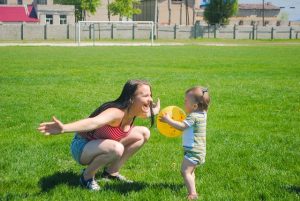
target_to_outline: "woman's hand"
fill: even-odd
[[[59,134],[64,132],[64,124],[55,117],[53,115],[53,120],[52,122],[48,122],[42,123],[40,124],[38,130],[45,135],[52,135]]]
[[[160,100],[159,97],[156,103],[153,103],[152,110],[153,110],[153,114],[156,115],[159,113],[160,109]]]

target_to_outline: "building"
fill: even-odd
[[[141,10],[141,14],[135,15],[130,19],[122,19],[122,20],[145,21],[155,21],[155,15],[158,24],[166,24],[191,25],[195,23],[195,10],[199,4],[198,0],[141,0],[140,4],[135,7],[142,9]],[[110,2],[110,0],[103,0],[94,15],[89,13],[88,12],[85,18],[88,21],[116,21],[120,20],[118,16],[113,16],[108,12],[107,6]],[[157,7],[157,9],[154,8]]]
[[[300,1],[298,0],[265,0],[266,3],[269,2],[278,7],[280,7],[280,12],[278,16],[278,20],[280,20],[281,22],[285,22],[284,21],[292,24],[296,23],[300,23]],[[239,3],[243,4],[256,3],[254,4],[261,3],[262,3],[262,0],[239,0]]]
[[[120,21],[119,16],[112,16],[109,11],[107,7],[108,7],[108,4],[112,1],[108,0],[102,0],[101,3],[100,7],[99,5],[98,7],[95,14],[92,14],[88,12],[86,12],[85,19],[87,21]]]
[[[140,5],[138,7],[142,10],[141,14],[132,16],[134,21],[155,21],[159,24],[166,25],[175,25],[173,24],[182,25],[193,25],[196,20],[196,10],[199,6],[199,0],[142,0]],[[154,19],[156,15],[156,20]]]
[[[50,24],[75,24],[75,5],[63,5],[53,4],[53,0],[0,0],[0,22],[5,23],[27,23]]]
[[[244,25],[263,25],[263,20],[265,26],[270,25],[274,26],[275,25],[281,25],[281,21],[277,18],[280,12],[280,7],[276,6],[271,3],[267,2],[269,3],[261,4],[239,4],[239,7],[238,12],[235,17],[230,18],[230,22],[231,24]]]
[[[280,11],[280,7],[276,6],[271,3],[268,2],[263,5],[262,3],[251,3],[239,4],[238,6],[238,10],[237,14],[229,19],[229,24],[246,25],[262,25],[263,23],[263,17],[265,25],[280,25],[284,22],[281,22],[278,18]],[[204,16],[204,11],[206,7],[209,3],[211,1],[207,0],[202,0],[198,9],[196,9],[196,20],[200,22],[202,24],[206,24],[206,23],[203,16]]]

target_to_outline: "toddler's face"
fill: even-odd
[[[185,110],[187,113],[191,113],[194,109],[193,106],[194,108],[194,104],[192,100],[191,95],[189,92],[187,95],[186,93],[185,100]]]

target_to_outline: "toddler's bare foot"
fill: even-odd
[[[188,197],[188,200],[197,200],[198,199],[198,195],[196,194],[190,194],[192,195],[188,195],[187,199]]]

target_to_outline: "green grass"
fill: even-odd
[[[197,169],[197,187],[202,200],[300,200],[300,81],[300,46],[232,47],[174,46],[170,47],[79,47],[72,48],[60,47],[0,47],[0,110],[1,114],[0,129],[0,200],[184,200],[187,193],[179,172],[182,158],[181,138],[169,139],[159,134],[155,128],[151,129],[152,137],[142,150],[124,166],[121,173],[137,182],[131,186],[118,183],[100,183],[103,188],[101,192],[93,193],[80,188],[78,183],[80,167],[71,157],[69,147],[73,134],[47,137],[41,135],[35,130],[40,122],[48,120],[55,115],[65,123],[87,117],[99,104],[117,97],[126,80],[137,78],[147,79],[152,83],[154,98],[160,97],[163,107],[170,105],[183,106],[183,94],[186,89],[194,85],[199,84],[209,87],[212,100],[208,118],[207,139],[207,156],[205,165]],[[136,124],[149,125],[148,121],[137,120]]]

